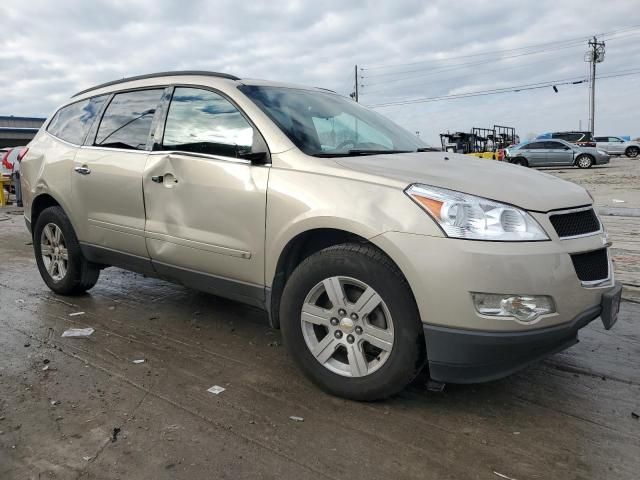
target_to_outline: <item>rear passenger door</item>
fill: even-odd
[[[117,93],[111,97],[100,122],[90,132],[84,145],[76,154],[72,176],[72,192],[76,207],[80,214],[80,226],[79,239],[88,247],[98,247],[116,253],[121,252],[149,260],[144,235],[145,214],[142,187],[142,175],[152,142],[151,133],[155,113],[161,102],[164,91],[163,87],[158,88]]]
[[[546,162],[546,152],[544,148],[544,142],[540,141],[541,142],[532,142],[526,145],[521,151],[522,154],[526,159],[530,167],[540,166],[544,166]]]
[[[155,270],[186,285],[250,303],[259,304],[264,301],[264,250],[266,193],[269,167],[261,153],[268,153],[263,137],[239,109],[223,94],[209,89],[178,86],[173,93],[164,123],[159,123],[156,136],[157,140],[143,175],[144,196],[146,208],[146,243]],[[249,158],[263,157],[254,164]]]

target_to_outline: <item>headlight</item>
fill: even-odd
[[[432,216],[448,237],[478,240],[511,241],[537,241],[549,239],[540,225],[526,212],[515,207],[472,195],[437,187],[415,184],[404,190],[416,203]]]

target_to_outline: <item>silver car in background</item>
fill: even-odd
[[[532,167],[565,166],[577,166],[580,168],[589,168],[594,165],[600,165],[609,163],[609,155],[604,151],[600,149],[591,147],[581,147],[563,140],[556,139],[550,140],[535,139],[509,148],[504,151],[508,162],[518,165]]]
[[[597,148],[611,155],[625,155],[630,158],[636,158],[640,153],[640,142],[636,141],[626,141],[618,137],[613,137],[609,136],[607,137],[595,137]]]

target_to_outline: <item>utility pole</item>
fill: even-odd
[[[358,67],[359,66],[355,65],[354,70],[355,91],[355,96],[354,98],[356,102],[359,102],[359,90],[358,71]]]
[[[594,135],[595,115],[595,91],[596,69],[596,64],[604,62],[605,52],[605,43],[597,40],[595,35],[592,40],[589,40],[588,45],[590,49],[585,53],[585,61],[590,62],[591,66],[590,88],[589,103],[589,122],[590,132]]]

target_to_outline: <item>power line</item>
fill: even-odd
[[[584,42],[594,35],[583,35],[583,36],[543,43],[508,49],[504,49],[457,56],[440,59],[432,59],[413,62],[409,62],[383,65],[376,65],[368,67],[362,67],[361,71],[377,69],[401,67],[441,61],[445,61],[482,56],[512,52],[537,48],[553,45],[565,44],[569,42]],[[597,36],[608,36],[623,32],[640,29],[640,24],[638,24],[607,32],[596,33]]]
[[[419,103],[423,103],[446,100],[482,96],[525,91],[565,85],[573,85],[585,83],[588,81],[586,77],[576,77],[568,79],[513,86],[495,89],[440,96],[422,98],[368,105],[369,108],[381,108],[391,106],[398,106]],[[597,76],[598,79],[614,78],[640,74],[640,70],[637,70],[613,72],[610,74]]]

